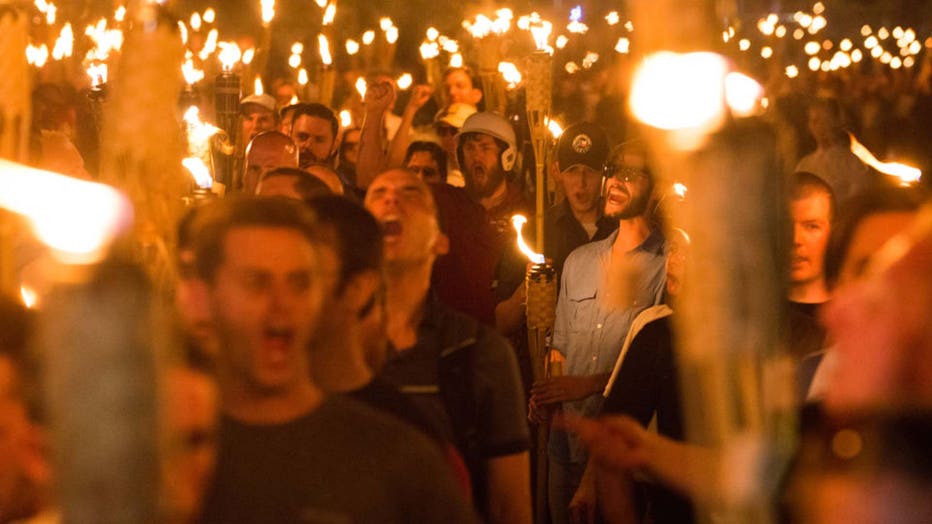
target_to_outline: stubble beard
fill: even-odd
[[[631,196],[627,204],[620,210],[606,216],[614,220],[623,220],[635,218],[644,215],[647,210],[650,199],[650,194],[647,192],[643,192],[635,196]]]

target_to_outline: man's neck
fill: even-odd
[[[593,224],[597,222],[599,218],[599,211],[598,206],[594,206],[590,209],[586,210],[578,211],[571,206],[569,206],[573,215],[580,224]]]
[[[830,297],[823,278],[819,278],[811,281],[795,283],[791,283],[788,297],[790,301],[799,303],[810,304],[820,304],[828,301]]]
[[[650,235],[651,229],[644,215],[626,219],[620,219],[619,222],[618,234],[613,245],[613,250],[625,253],[629,252],[641,245]]]
[[[256,394],[250,386],[229,385],[225,388],[221,388],[221,401],[224,414],[242,423],[253,425],[272,425],[283,424],[297,419],[316,410],[323,401],[323,392],[314,384],[309,379],[286,393],[263,395]]]
[[[386,286],[387,326],[389,339],[396,350],[403,350],[412,347],[416,342],[417,329],[423,317],[425,304],[429,290],[432,260],[419,264],[401,267],[389,265],[387,272]]]
[[[496,207],[499,206],[506,201],[508,193],[508,187],[506,181],[503,180],[499,186],[490,196],[486,197],[480,198],[479,202],[487,211]]]
[[[365,362],[362,349],[355,335],[355,331],[351,329],[345,333],[345,343],[336,342],[325,348],[318,348],[313,355],[313,371],[314,381],[324,392],[343,393],[354,391],[363,387],[371,382],[374,376],[373,372]]]

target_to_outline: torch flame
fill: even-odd
[[[375,32],[372,30],[368,30],[363,33],[362,37],[362,41],[364,45],[370,45],[373,43],[375,36]]]
[[[393,26],[393,21],[388,17],[382,17],[379,21],[379,25],[381,30],[386,32],[389,28]]]
[[[869,150],[858,141],[854,135],[849,133],[851,144],[851,152],[866,164],[870,166],[879,172],[888,175],[896,177],[900,180],[901,185],[908,186],[916,183],[921,179],[922,172],[917,168],[898,163],[884,162],[879,161]]]
[[[455,53],[451,55],[449,63],[449,67],[454,68],[458,68],[463,67],[464,61],[462,55],[459,53]]]
[[[545,118],[548,129],[551,133],[554,139],[558,139],[563,135],[564,130],[560,124],[556,121],[549,118]]]
[[[549,38],[552,32],[552,23],[541,18],[537,12],[531,14],[527,22],[527,26],[533,37],[537,50],[542,51],[547,51],[552,54],[553,50],[548,43]]]
[[[527,222],[527,218],[521,215],[514,215],[512,218],[512,223],[516,232],[518,249],[533,263],[538,264],[545,264],[545,258],[543,254],[536,253],[528,246],[523,237],[522,231],[523,227]]]
[[[121,5],[115,10],[114,15],[114,20],[117,22],[123,22],[127,11],[126,7]]]
[[[339,116],[341,127],[348,128],[352,126],[353,122],[351,111],[343,109],[345,110],[340,111]]]
[[[330,2],[327,6],[324,13],[322,21],[322,25],[327,26],[332,24],[335,18],[336,11],[336,7],[337,7],[335,2]]]
[[[201,17],[199,13],[195,12],[191,16],[189,24],[192,30],[196,32],[200,30],[202,25],[202,21]]]
[[[37,303],[38,296],[35,290],[28,286],[24,284],[20,286],[20,293],[23,305],[27,308],[31,309],[35,307]]]
[[[212,29],[209,33],[203,47],[198,55],[201,60],[206,60],[211,54],[215,52],[218,46],[218,36],[219,34],[217,29]],[[230,65],[226,70],[229,70],[238,59],[237,57]],[[238,45],[237,50],[238,52]]]
[[[306,68],[301,68],[298,72],[297,79],[298,83],[303,86],[307,85],[309,81],[309,77]]]
[[[205,76],[204,71],[197,69],[194,64],[192,59],[188,58],[183,64],[181,69],[186,82],[189,85],[193,85],[202,80]]]
[[[108,67],[106,63],[94,63],[87,67],[87,73],[91,79],[93,87],[98,87],[107,82],[108,78]]]
[[[359,52],[360,47],[359,43],[351,38],[346,41],[345,47],[348,55],[354,55]]]
[[[218,58],[222,65],[223,71],[230,71],[233,67],[242,57],[241,51],[238,45],[232,42],[220,42],[216,45],[221,49]]]
[[[254,81],[254,95],[260,95],[264,94],[264,90],[262,81],[261,76],[257,74]]]
[[[43,68],[49,58],[49,52],[47,46],[43,44],[39,46],[34,46],[30,43],[26,49],[27,62],[39,68]]]
[[[413,78],[410,73],[404,72],[396,81],[397,85],[400,90],[406,90],[410,88],[413,83]]]
[[[439,56],[440,50],[438,44],[435,42],[423,42],[419,48],[420,54],[423,60],[427,60],[435,58]]]
[[[62,28],[59,36],[55,43],[52,53],[53,59],[60,60],[66,57],[71,57],[73,53],[74,37],[72,27],[70,23],[66,23]]]
[[[328,66],[332,64],[332,59],[329,42],[327,38],[324,34],[320,33],[318,36],[318,40],[319,50],[322,62],[324,65]]]
[[[395,44],[399,37],[399,29],[395,26],[393,26],[388,28],[385,32],[385,36],[387,43],[391,44]]]
[[[367,83],[365,79],[361,76],[357,78],[355,83],[355,87],[360,96],[361,99],[365,99],[365,97],[367,90]]]
[[[211,188],[213,181],[210,171],[206,164],[200,158],[192,157],[187,157],[182,160],[182,164],[192,175],[198,187],[203,188]]]
[[[255,54],[255,48],[249,48],[243,52],[242,56],[241,61],[244,65],[249,65],[254,58]]]
[[[81,180],[51,172],[32,168],[0,159],[0,207],[24,216],[30,220],[33,229],[40,240],[53,249],[53,254],[64,262],[82,264],[95,262],[103,258],[107,246],[112,238],[124,231],[131,225],[133,212],[131,203],[122,193],[107,185]]]
[[[508,84],[508,89],[513,89],[519,85],[522,80],[522,76],[520,72],[514,64],[509,62],[500,62],[498,65],[498,70]]]
[[[261,16],[263,25],[267,27],[271,22],[274,18],[275,14],[275,0],[260,0],[261,12]]]
[[[205,23],[211,24],[215,21],[216,13],[212,7],[208,7],[203,13],[202,18]]]

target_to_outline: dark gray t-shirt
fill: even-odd
[[[222,421],[219,454],[214,483],[207,497],[202,523],[400,523],[413,522],[472,523],[477,521],[472,509],[463,499],[453,480],[448,466],[435,445],[416,431],[351,399],[331,397],[312,413],[285,424],[266,426],[246,425],[225,417]]]

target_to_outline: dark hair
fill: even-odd
[[[300,117],[305,115],[329,121],[333,138],[336,141],[339,128],[339,121],[333,110],[323,104],[317,103],[303,103],[296,106],[293,121],[297,121]]]
[[[833,225],[826,252],[824,272],[827,284],[830,288],[835,286],[855,233],[861,222],[869,216],[882,213],[913,212],[920,208],[927,196],[926,192],[918,188],[892,187],[878,187],[866,192],[859,193],[850,198],[839,211],[837,219]]]
[[[234,195],[205,206],[198,213],[193,226],[196,268],[199,276],[210,284],[214,281],[218,269],[223,262],[225,251],[225,243],[228,232],[232,229],[251,226],[291,229],[301,234],[313,245],[319,244],[319,233],[316,219],[312,211],[300,201],[283,197],[261,197]]]
[[[438,171],[441,181],[446,182],[447,178],[447,164],[446,151],[440,145],[433,142],[423,141],[414,141],[409,145],[404,158],[404,165],[407,165],[414,153],[419,152],[425,152],[429,153],[438,166]]]
[[[302,169],[290,167],[280,167],[271,170],[263,175],[260,183],[270,178],[277,177],[287,176],[296,178],[295,184],[295,188],[305,202],[318,196],[332,194],[331,190],[321,179]]]
[[[297,103],[282,107],[279,112],[279,120],[283,120],[287,114],[296,111],[301,104]]]
[[[315,213],[320,223],[332,226],[334,230],[334,246],[341,263],[337,290],[341,291],[352,277],[364,271],[379,271],[382,265],[383,255],[383,244],[381,231],[375,218],[362,206],[344,197],[333,195],[324,195],[309,200],[308,205]]]
[[[798,200],[809,197],[815,194],[822,194],[826,195],[829,201],[830,220],[834,222],[836,211],[836,201],[833,190],[829,184],[822,178],[812,173],[803,171],[797,171],[792,176],[791,200]]]

